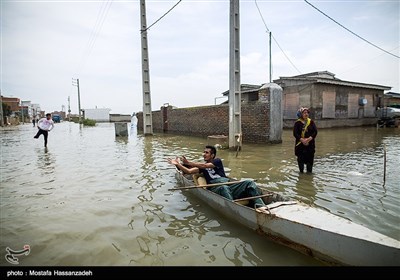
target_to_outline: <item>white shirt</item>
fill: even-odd
[[[54,128],[54,123],[52,119],[48,120],[47,118],[43,118],[41,119],[40,119],[38,123],[38,127],[43,130],[50,131]]]

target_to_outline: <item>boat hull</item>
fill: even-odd
[[[252,229],[274,241],[292,248],[296,250],[332,265],[379,266],[400,266],[400,241],[391,238],[360,225],[321,209],[309,206],[298,201],[285,201],[278,193],[263,199],[269,208],[269,214],[260,213],[251,208],[229,200],[204,188],[194,188],[189,191],[204,201],[213,208],[224,215],[237,221],[247,227]],[[181,186],[194,186],[194,181],[177,170],[176,177]],[[279,201],[271,201],[279,197]],[[261,190],[266,193],[266,190]]]

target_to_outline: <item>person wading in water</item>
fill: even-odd
[[[34,137],[37,140],[42,133],[44,137],[44,147],[47,147],[48,133],[50,131],[54,128],[54,123],[52,119],[51,120],[51,115],[52,114],[48,113],[46,114],[46,118],[42,118],[38,121],[37,125],[38,129],[39,129],[37,133]]]
[[[293,130],[293,135],[295,138],[295,154],[297,157],[298,166],[300,172],[304,172],[304,165],[306,165],[307,172],[311,173],[313,168],[315,149],[315,139],[317,135],[317,128],[314,121],[309,118],[310,112],[308,108],[300,108],[298,112],[298,118],[295,123]]]

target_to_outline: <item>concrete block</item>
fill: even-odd
[[[115,135],[118,136],[128,136],[128,127],[126,122],[116,122],[115,125]]]

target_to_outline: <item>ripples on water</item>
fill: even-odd
[[[19,251],[26,243],[31,246],[31,254],[19,258],[22,265],[130,265],[134,266],[165,265],[232,265],[236,266],[285,265],[322,265],[311,258],[271,242],[232,221],[223,218],[188,192],[171,191],[176,185],[173,168],[166,163],[166,158],[184,154],[192,160],[202,160],[202,150],[207,141],[201,138],[156,134],[147,138],[137,134],[135,128],[130,128],[130,137],[115,137],[114,124],[98,124],[94,127],[80,127],[76,124],[65,122],[57,125],[49,135],[48,149],[43,148],[43,138],[33,139],[36,129],[29,124],[1,130],[1,239],[0,252],[5,252],[5,246]],[[233,152],[222,150],[218,153],[235,178],[256,178],[259,184],[289,196],[324,209],[399,240],[399,195],[398,184],[400,177],[396,167],[399,161],[400,134],[398,129],[377,130],[373,127],[336,130],[320,130],[317,140],[317,152],[313,174],[299,174],[293,152],[294,141],[290,131],[284,131],[283,143],[276,145],[245,145],[237,158]],[[387,151],[386,182],[383,186],[383,164],[384,144]]]

